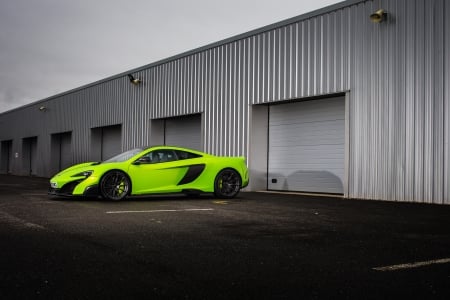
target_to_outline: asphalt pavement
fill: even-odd
[[[48,179],[0,175],[0,299],[407,299],[450,299],[450,206],[359,200],[262,192],[242,192],[237,199],[224,201],[209,195],[192,198],[177,195],[132,198],[121,202],[110,202],[99,199],[81,199],[51,198],[47,197]]]

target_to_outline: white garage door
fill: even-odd
[[[201,114],[197,114],[193,115],[167,119],[165,123],[165,144],[168,145],[185,147],[193,149],[202,151],[203,149],[201,141]]]
[[[269,122],[269,145],[268,188],[272,190],[295,191],[326,193],[343,193],[345,146],[345,102],[344,97],[276,105],[270,107]]]

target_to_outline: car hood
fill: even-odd
[[[70,175],[85,171],[89,170],[93,170],[93,167],[96,168],[94,167],[100,164],[97,162],[85,162],[87,163],[82,163],[74,165],[68,168],[63,170],[55,175],[54,177],[58,177],[66,175]]]

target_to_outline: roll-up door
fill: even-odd
[[[12,154],[12,140],[9,140],[5,141],[1,141],[1,153],[0,172],[8,174],[11,172]]]
[[[60,169],[64,169],[72,165],[72,154],[71,143],[72,137],[71,132],[69,132],[61,134],[60,145],[60,165],[61,163]]]
[[[165,144],[169,145],[185,147],[202,151],[203,149],[201,139],[201,117],[200,113],[195,115],[185,116],[167,119],[165,121]]]
[[[120,153],[121,153],[121,125],[116,125],[114,126],[102,127],[101,130],[102,135],[101,136],[101,159],[104,160],[108,159]]]
[[[296,191],[326,193],[343,193],[345,154],[345,97],[336,97],[327,99],[276,105],[270,106],[269,121],[269,154],[268,177],[268,189],[273,190]]]
[[[65,132],[63,133],[57,133],[51,135],[51,143],[52,171],[57,172],[66,168],[73,164],[72,157],[72,151],[71,146],[72,136],[71,132]]]
[[[36,175],[37,173],[37,137],[28,137],[30,138],[25,138],[23,139],[22,148],[23,155],[22,160],[22,167],[25,174],[32,175]]]

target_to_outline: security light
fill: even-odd
[[[380,23],[386,20],[387,14],[387,13],[384,9],[380,9],[370,15],[370,20],[375,23]]]
[[[131,83],[137,85],[141,83],[142,81],[140,79],[136,78],[131,74],[129,74],[127,75]]]

